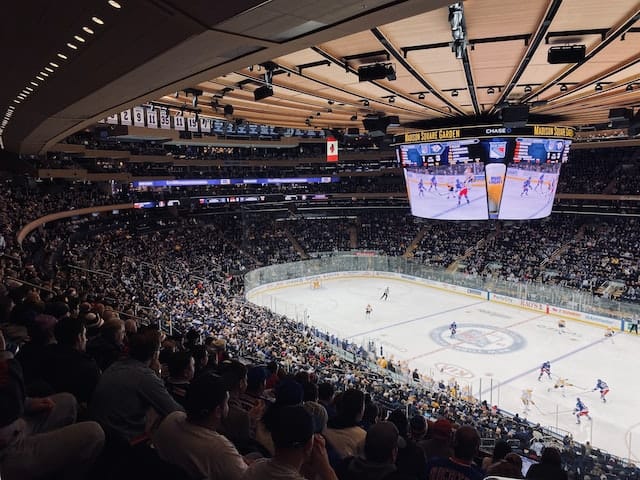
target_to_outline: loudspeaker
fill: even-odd
[[[385,118],[389,119],[388,120],[388,125],[391,126],[400,126],[399,116],[395,115],[391,115]]]
[[[382,64],[378,63],[376,64],[359,67],[358,72],[359,82],[369,81],[382,79],[395,80],[396,78],[395,70],[391,64]]]
[[[615,121],[620,121],[629,120],[632,116],[632,110],[625,108],[615,108],[609,110],[609,119]]]
[[[583,61],[585,57],[586,48],[585,45],[573,45],[571,46],[553,46],[548,51],[548,63],[553,64],[558,64],[577,63]]]
[[[363,124],[364,128],[368,131],[369,135],[373,137],[378,136],[384,136],[386,132],[388,125],[388,117],[384,117],[382,118],[367,118],[363,119]]]
[[[518,105],[506,107],[501,110],[501,116],[502,122],[505,127],[514,128],[522,127],[526,126],[528,118],[529,112],[529,105]]]
[[[254,91],[254,97],[255,101],[259,101],[265,98],[269,97],[273,95],[273,88],[270,86],[265,85],[258,88]]]
[[[347,130],[346,134],[349,135],[356,135],[356,136],[360,134],[359,128],[347,128]]]
[[[234,107],[232,105],[228,104],[224,106],[224,114],[227,115],[233,115],[234,111]]]

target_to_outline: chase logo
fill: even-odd
[[[507,127],[503,127],[501,128],[489,128],[485,129],[485,133],[488,134],[507,134],[511,133],[512,129]]]
[[[458,329],[456,335],[451,337],[448,325],[443,326],[436,328],[430,332],[430,336],[434,342],[442,346],[449,347],[453,349],[470,353],[485,354],[500,354],[511,353],[526,347],[526,342],[525,338],[518,334],[505,329],[479,324],[458,324]]]

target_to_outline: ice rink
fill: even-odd
[[[565,333],[559,334],[557,317],[436,289],[407,280],[363,276],[323,279],[319,289],[310,289],[310,282],[271,289],[252,300],[282,313],[286,310],[306,313],[309,324],[359,343],[372,340],[383,347],[385,356],[408,361],[410,368],[446,381],[454,376],[462,386],[472,387],[473,394],[504,409],[558,430],[571,432],[578,442],[590,441],[594,445],[618,456],[636,461],[640,458],[640,411],[636,403],[640,393],[640,382],[633,379],[640,336],[620,333],[611,339],[605,338],[603,328],[568,320]],[[577,396],[590,408],[591,421],[584,418],[577,425],[573,410]],[[598,378],[607,382],[611,390],[603,404],[597,392],[592,391]],[[520,397],[524,389],[533,389],[534,406],[524,413]],[[539,367],[546,359],[552,363],[552,379],[538,380]],[[564,377],[571,385],[566,387],[565,396],[553,386],[558,377]],[[451,339],[448,327],[454,319],[458,325],[457,335]],[[391,290],[386,302],[380,298],[386,286]],[[373,311],[369,320],[365,315],[366,304],[371,304]]]

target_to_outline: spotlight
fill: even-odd
[[[396,97],[392,96],[388,98],[388,102],[391,103],[395,103],[395,98]]]
[[[266,98],[272,96],[274,92],[272,87],[268,85],[265,85],[258,88],[254,91],[254,97],[255,101],[258,101]]]
[[[424,100],[425,99],[425,95],[424,93],[420,93],[418,96],[419,101],[420,100]]]
[[[452,97],[457,97],[459,94],[458,90],[454,90],[450,92]]]
[[[595,87],[595,91],[602,91],[603,89],[603,87],[601,83],[597,83]]]
[[[334,101],[332,100],[328,100],[328,102],[326,102],[330,105],[333,105],[334,103]]]
[[[350,119],[352,121],[356,121],[358,119],[357,115],[352,115]]]
[[[496,92],[495,91],[493,87],[489,87],[488,89],[487,87],[487,93],[488,95],[492,95]]]
[[[626,91],[629,92],[633,91],[634,87],[633,88],[633,84],[628,84],[626,87]]]
[[[363,102],[363,106],[365,107],[369,107],[370,106],[370,102],[368,100],[364,100]]]
[[[560,89],[561,92],[566,92],[568,89],[567,85],[565,84],[561,84]]]
[[[524,93],[531,93],[532,91],[532,87],[530,85],[526,85],[524,88]]]

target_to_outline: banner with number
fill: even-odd
[[[170,129],[171,127],[170,116],[169,116],[167,111],[165,110],[160,110],[160,127],[163,129]]]
[[[204,117],[200,117],[200,126],[201,132],[205,133],[209,133],[211,128],[211,123],[210,119]]]
[[[107,117],[106,122],[106,123],[111,124],[118,124],[118,114],[116,113],[113,114]]]
[[[153,109],[147,109],[146,111],[147,123],[147,127],[152,128],[158,128],[158,123],[157,112]]]
[[[141,107],[134,107],[133,110],[133,121],[134,125],[140,127],[144,127],[145,125],[145,121],[144,123],[145,118],[144,109]]]
[[[191,117],[187,118],[187,127],[188,131],[193,132],[198,132],[198,119],[195,117]]]
[[[185,118],[181,116],[174,116],[173,118],[174,122],[174,126],[175,130],[184,131],[185,129]]]
[[[128,125],[128,126],[132,125],[132,121],[131,112],[130,110],[126,110],[122,112],[121,112],[120,116],[122,125]]]

